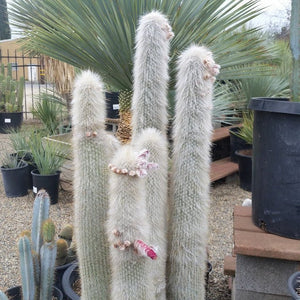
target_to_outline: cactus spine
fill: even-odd
[[[204,279],[206,268],[206,251],[208,227],[209,193],[210,180],[209,176],[210,160],[210,140],[212,128],[211,121],[213,83],[220,67],[214,63],[211,52],[204,47],[190,46],[181,56],[179,61],[176,91],[176,115],[174,127],[174,144],[172,190],[171,203],[170,249],[168,267],[168,299],[205,299],[205,283]]]
[[[82,288],[82,299],[86,300],[109,299],[110,272],[109,257],[109,249],[105,231],[105,222],[107,218],[108,202],[108,194],[107,190],[108,182],[108,167],[109,160],[114,151],[117,146],[115,141],[105,134],[105,102],[103,90],[103,85],[99,77],[90,71],[85,71],[77,78],[73,95],[72,109],[74,132],[73,137],[74,161],[75,167],[74,175],[75,221],[75,229]],[[91,242],[95,243],[91,246]]]

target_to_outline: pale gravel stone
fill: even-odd
[[[211,189],[210,226],[209,243],[208,248],[209,260],[214,268],[210,274],[206,300],[230,300],[231,298],[227,283],[228,279],[223,273],[223,264],[225,256],[232,253],[233,241],[232,236],[233,234],[232,219],[233,210],[235,205],[241,205],[246,198],[251,198],[251,193],[245,191],[239,188],[237,182],[227,183],[222,183],[214,184]],[[30,229],[32,214],[32,207],[34,199],[32,192],[27,196],[18,198],[7,198],[5,195],[1,175],[0,182],[0,290],[4,290],[16,285],[20,285],[19,264],[16,243],[18,236],[23,230]],[[58,204],[51,205],[50,212],[50,216],[54,221],[58,232],[65,224],[73,222],[73,198],[71,193],[60,190]],[[7,144],[8,139],[7,135],[0,134],[0,144]]]

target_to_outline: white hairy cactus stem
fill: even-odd
[[[213,87],[213,83],[220,67],[214,63],[211,51],[204,47],[192,46],[183,52],[179,60],[176,93],[176,114],[174,126],[174,144],[171,200],[170,229],[170,249],[167,268],[168,280],[167,294],[169,299],[205,300],[206,249],[207,243],[208,223],[210,174],[210,141],[212,129],[211,118]]]
[[[102,82],[99,76],[90,71],[85,71],[78,76],[74,84],[75,88],[73,93],[72,110],[73,134],[74,167],[75,229],[75,233],[77,244],[77,251],[79,260],[82,291],[81,299],[85,300],[98,299],[110,299],[110,294],[109,287],[111,278],[110,274],[109,253],[109,249],[105,232],[105,222],[107,217],[108,203],[108,171],[107,166],[118,144],[116,140],[105,134],[104,126],[105,114],[105,102]]]
[[[167,240],[167,228],[168,206],[168,145],[166,137],[160,133],[157,129],[150,128],[143,130],[136,140],[135,146],[139,149],[145,148],[148,149],[151,154],[151,159],[155,161],[160,166],[155,172],[151,172],[146,178],[146,198],[147,212],[150,224],[150,236],[149,243],[156,246],[158,256],[155,262],[150,265],[152,276],[156,291],[156,299],[162,300],[166,298],[166,276]]]
[[[155,299],[155,293],[149,268],[152,261],[136,254],[134,245],[136,240],[148,242],[150,233],[149,223],[147,217],[145,198],[145,179],[137,176],[122,176],[114,172],[110,172],[109,191],[110,189],[109,198],[110,196],[107,225],[107,233],[110,246],[110,251],[112,270],[111,300],[138,300],[140,299],[151,300]],[[112,161],[112,165],[117,165],[122,169],[134,169],[137,157],[133,147],[129,145],[122,147],[115,155]]]
[[[143,129],[151,127],[155,128],[165,133],[167,124],[167,91],[169,75],[168,74],[168,65],[169,41],[173,34],[170,26],[165,16],[158,12],[154,11],[142,17],[137,30],[136,39],[136,48],[133,71],[134,83],[133,85],[134,89],[132,103],[132,116],[133,138]]]

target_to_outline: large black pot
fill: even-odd
[[[18,300],[22,300],[22,297],[21,286],[15,286],[17,287],[13,287],[7,290],[5,293],[8,297],[9,299]],[[57,300],[63,300],[63,296],[62,291],[55,287],[53,287],[53,296],[57,298]]]
[[[251,192],[252,182],[252,150],[250,149],[244,149],[242,150],[237,150],[234,155],[238,158],[239,171],[240,187],[245,190]]]
[[[288,288],[289,292],[294,300],[300,300],[300,272],[295,272],[289,277],[288,282]],[[297,292],[296,290],[298,290],[298,294]]]
[[[62,285],[65,298],[65,299],[70,300],[80,300],[80,298],[78,294],[76,294],[72,287],[76,280],[78,280],[80,277],[78,267],[78,263],[73,263],[64,273],[62,281]]]
[[[114,119],[118,119],[119,117],[119,92],[107,92],[105,93],[106,99],[106,117],[109,118]]]
[[[1,170],[3,181],[5,193],[7,197],[20,197],[24,196],[28,194],[28,164],[25,162],[21,162],[20,167],[12,168],[6,168],[2,165]]]
[[[264,229],[268,232],[291,238],[300,239],[300,103],[290,102],[286,99],[258,98],[253,98],[250,103],[250,108],[254,110],[253,147],[252,202],[252,214],[254,224]]]
[[[11,130],[16,130],[20,128],[22,124],[23,120],[23,112],[16,112],[10,113],[4,112],[0,112],[0,133],[7,133]]]
[[[238,158],[235,153],[237,150],[250,149],[252,148],[252,145],[247,143],[243,139],[236,135],[241,129],[240,127],[234,127],[229,130],[230,136],[230,155],[231,161],[236,162],[238,162]]]
[[[45,189],[49,195],[51,204],[56,204],[58,201],[59,183],[60,175],[60,171],[58,171],[54,174],[50,175],[41,175],[37,169],[36,169],[31,172],[32,176],[33,184],[33,190],[34,194],[38,194],[36,193],[41,189]]]

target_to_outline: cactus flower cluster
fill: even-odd
[[[141,17],[136,36],[136,49],[133,72],[134,79],[132,107],[132,125],[133,133],[131,143],[123,146],[111,135],[105,131],[105,104],[102,78],[90,71],[84,71],[78,77],[75,83],[72,106],[74,163],[75,229],[82,287],[82,300],[108,299],[117,300],[159,299],[182,300],[205,299],[205,283],[207,235],[208,231],[210,150],[213,85],[220,68],[214,61],[212,53],[205,47],[193,45],[187,48],[179,58],[176,91],[176,115],[174,123],[172,152],[169,146],[167,136],[168,112],[168,66],[170,41],[174,34],[166,17],[159,12],[154,11]]]

